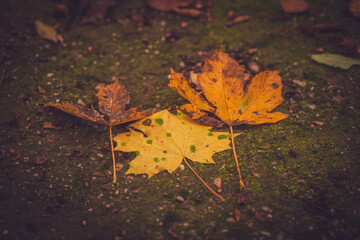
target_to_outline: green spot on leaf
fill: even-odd
[[[190,150],[191,152],[195,152],[196,151],[196,147],[194,145],[190,145]]]
[[[139,151],[135,151],[136,156],[139,156],[140,154],[140,152]]]
[[[161,118],[156,118],[155,121],[155,123],[161,126],[162,124],[163,126],[164,120]]]
[[[181,112],[177,112],[177,116],[181,116],[182,115]]]
[[[210,133],[209,131],[208,136],[213,136],[214,135],[211,131]]]
[[[249,100],[248,99],[244,99],[246,100],[243,100],[240,106],[240,109],[243,111],[247,109],[249,104]]]
[[[153,141],[151,140],[147,140],[146,143],[151,145]]]
[[[208,163],[210,161],[207,159],[204,161]]]
[[[129,133],[125,135],[128,137],[130,137],[132,135]]]
[[[182,122],[182,124],[185,124],[185,122]]]
[[[171,137],[172,135],[172,134],[168,132],[167,134],[166,132],[166,137]]]
[[[122,146],[126,146],[126,143],[121,143]]]
[[[153,161],[157,163],[159,162],[159,158],[155,157],[154,159],[153,157]]]
[[[218,140],[226,139],[230,136],[224,134],[222,135],[220,135],[216,138],[218,138]]]
[[[164,161],[167,159],[164,157],[162,157],[161,160]]]

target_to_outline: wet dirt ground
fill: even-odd
[[[58,12],[55,1],[36,0],[32,1],[9,0],[0,2],[0,72],[0,239],[287,239],[360,239],[360,217],[359,104],[360,66],[355,65],[347,71],[317,63],[310,58],[311,54],[326,52],[359,59],[360,20],[349,13],[349,1],[309,1],[310,8],[306,13],[290,14],[283,11],[278,1],[214,1],[213,5],[200,8],[201,17],[187,17],[174,12],[163,12],[153,9],[142,1],[116,1],[100,22],[81,24],[68,14]],[[96,93],[100,87],[118,78],[131,95],[130,107],[138,106],[161,109],[187,103],[180,95],[167,86],[170,67],[180,72],[200,71],[204,61],[220,48],[235,59],[254,75],[261,70],[278,70],[282,76],[284,102],[275,110],[289,114],[289,118],[274,124],[235,127],[235,132],[242,134],[234,139],[246,190],[239,189],[236,165],[231,150],[216,153],[213,158],[216,164],[202,164],[189,161],[199,174],[226,199],[222,202],[207,190],[184,163],[173,173],[162,172],[149,179],[144,175],[124,175],[136,153],[116,153],[118,184],[112,184],[112,164],[108,129],[44,106],[48,101],[70,103],[97,107]],[[64,40],[62,44],[41,39],[34,28],[35,19],[55,27]],[[235,16],[249,15],[249,20],[230,26],[225,24],[231,20],[231,13]],[[113,128],[114,134],[128,131],[125,124]],[[213,182],[219,177],[222,183],[219,189]],[[227,127],[215,131],[229,132]],[[194,3],[188,8],[197,9]]]

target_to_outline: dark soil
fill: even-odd
[[[309,12],[298,14],[285,14],[277,1],[213,1],[211,23],[206,16],[206,9],[200,9],[202,16],[196,19],[178,15],[173,12],[163,13],[150,8],[144,1],[116,1],[102,21],[83,25],[72,17],[54,12],[57,1],[35,0],[31,1],[5,0],[0,2],[0,80],[0,239],[285,239],[360,239],[360,168],[359,105],[360,66],[353,66],[347,71],[319,64],[311,60],[310,55],[322,51],[359,59],[360,19],[352,16],[348,10],[349,0],[311,1]],[[247,188],[240,191],[233,153],[227,150],[214,155],[215,165],[189,162],[215,190],[214,180],[221,177],[223,202],[209,192],[185,164],[172,174],[162,172],[149,179],[142,175],[124,175],[136,154],[116,152],[118,183],[112,185],[112,166],[111,153],[106,146],[109,142],[108,129],[43,106],[47,102],[68,102],[97,107],[96,94],[99,84],[109,84],[118,77],[131,96],[130,108],[135,106],[165,108],[186,103],[182,97],[167,86],[170,66],[179,72],[199,71],[204,61],[220,48],[254,72],[268,69],[280,71],[284,85],[283,94],[285,101],[275,110],[289,114],[289,118],[275,124],[236,127],[234,132],[243,133],[235,139],[240,165]],[[33,23],[38,19],[49,25],[56,26],[66,44],[55,43],[42,39],[37,34]],[[237,16],[249,14],[250,20],[227,27],[229,10]],[[313,25],[337,23],[341,27],[320,29]],[[113,128],[115,134],[127,131],[125,124]],[[52,123],[53,129],[44,128],[44,123]]]

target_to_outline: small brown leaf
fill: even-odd
[[[323,126],[325,123],[326,122],[316,121],[312,121],[313,123],[319,126]]]
[[[174,239],[178,239],[178,234],[173,230],[169,229],[168,232]]]
[[[352,0],[349,5],[350,12],[351,12],[353,16],[358,17],[360,17],[360,1],[358,0]]]
[[[341,95],[335,95],[337,96],[333,96],[331,100],[338,103],[341,103],[342,99]]]
[[[247,205],[247,203],[246,199],[243,194],[239,194],[237,200],[237,204],[240,205]]]
[[[83,154],[83,152],[79,150],[75,149],[74,151],[73,149],[73,156],[77,157],[81,157]]]
[[[222,184],[222,182],[221,178],[215,178],[214,181],[215,186],[219,188],[221,188]]]
[[[20,152],[19,151],[15,153],[11,159],[13,161],[15,161],[19,159],[20,157],[21,159],[21,155],[22,156]]]
[[[279,0],[281,6],[283,10],[287,13],[301,13],[307,11],[309,8],[309,4],[304,0]]]
[[[201,11],[197,10],[198,9],[184,8],[177,8],[173,9],[173,11],[180,15],[187,17],[195,18],[200,16],[201,15]]]
[[[46,90],[44,89],[39,85],[38,84],[38,89],[39,93],[44,94],[46,93]]]
[[[35,158],[35,162],[37,165],[41,165],[45,163],[48,159],[49,158],[43,157],[37,157]]]
[[[181,7],[186,7],[190,5],[191,4],[191,0],[187,0],[183,1],[179,0],[147,0],[146,3],[151,7],[157,10],[164,12],[168,12],[173,11]]]
[[[3,82],[3,81],[5,78],[7,71],[7,70],[5,67],[2,71],[0,78],[0,87],[1,85]]]
[[[235,220],[238,222],[240,221],[240,219],[241,213],[239,209],[234,209],[233,213],[234,215]]]
[[[39,20],[36,20],[35,23],[35,27],[38,34],[41,38],[51,41],[55,43],[59,42],[58,41],[57,36],[57,32],[50,26],[46,24],[45,24]]]
[[[1,149],[0,158],[1,159],[5,158],[6,154],[6,150],[5,149]]]
[[[247,15],[242,15],[244,16],[238,16],[236,17],[232,20],[226,23],[226,26],[229,27],[230,27],[236,24],[247,21],[251,18]]]
[[[264,219],[261,213],[257,211],[255,214],[255,219],[259,221],[260,222],[264,222]]]
[[[46,129],[51,129],[58,130],[58,131],[62,129],[62,127],[58,126],[59,127],[54,126],[51,122],[44,122],[43,124],[43,128]]]
[[[14,122],[15,121],[19,119],[21,115],[19,111],[16,109],[15,109],[11,112],[12,114]]]
[[[103,145],[104,150],[109,151],[111,151],[111,147],[110,142],[106,142],[104,146]]]

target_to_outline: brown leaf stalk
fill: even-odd
[[[116,168],[116,166],[115,157],[113,144],[112,129],[110,124],[109,128],[110,136],[110,140],[111,150],[113,162],[113,184],[117,183]]]
[[[183,159],[184,161],[187,165],[199,179],[214,195],[221,199],[221,201],[225,201],[223,197],[218,194],[203,180],[196,172],[189,164],[186,160],[185,158]]]
[[[229,128],[230,127],[231,138],[232,146],[233,151],[236,164],[239,177],[240,189],[245,189],[246,187],[244,183],[243,182],[241,173],[237,157],[237,154],[235,148],[234,136],[233,129],[233,128],[230,124]]]

